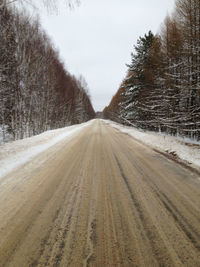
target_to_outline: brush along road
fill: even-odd
[[[50,266],[55,267],[64,266],[104,266],[136,266],[140,267],[171,266],[200,266],[200,181],[198,175],[148,148],[127,135],[122,133],[99,120],[95,120],[93,123],[71,137],[61,141],[11,173],[1,180],[0,189],[0,267]]]

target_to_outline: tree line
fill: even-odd
[[[133,125],[140,128],[156,131],[161,131],[168,134],[185,136],[191,138],[200,139],[200,0],[175,0],[175,9],[172,15],[166,17],[159,34],[155,35],[150,31],[142,37],[140,37],[131,56],[131,64],[127,65],[128,69],[126,77],[123,81],[117,93],[113,98],[108,107],[104,108],[104,117],[129,125]]]
[[[86,121],[94,117],[95,113],[92,106],[88,92],[87,85],[83,77],[76,78],[67,71],[51,41],[47,35],[42,29],[37,19],[34,19],[23,11],[19,12],[14,8],[9,5],[2,4],[0,7],[0,127],[2,131],[4,140],[8,132],[11,135],[13,140],[19,139],[41,133],[44,131]],[[0,4],[5,1],[0,0]]]

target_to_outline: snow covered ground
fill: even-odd
[[[144,131],[131,127],[127,127],[119,124],[112,121],[107,120],[106,122],[104,119],[104,122],[119,130],[124,133],[126,133],[143,143],[156,149],[162,152],[166,152],[173,155],[177,155],[180,159],[194,165],[199,168],[200,166],[200,142],[193,141],[189,139],[186,139],[178,137],[169,136],[161,134],[148,131]]]
[[[0,145],[0,178],[1,178],[14,169],[19,166],[30,160],[38,154],[44,151],[57,143],[65,138],[74,134],[81,130],[85,127],[89,126],[93,122],[91,121],[88,122],[63,128],[54,130],[47,131],[39,135],[24,139]]]

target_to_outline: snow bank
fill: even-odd
[[[91,121],[84,123],[54,130],[47,131],[39,135],[5,144],[0,145],[0,178],[1,178],[17,167],[32,159],[34,157],[40,153],[46,150],[65,138],[74,134],[81,130],[85,127],[89,126],[93,122]]]
[[[145,144],[157,149],[158,150],[162,152],[172,153],[176,155],[181,159],[197,166],[198,167],[200,167],[200,142],[192,141],[193,140],[184,139],[179,137],[175,137],[157,133],[146,131],[145,132],[141,130],[131,127],[124,126],[114,122],[108,120],[104,122],[119,130],[124,133],[126,133]]]

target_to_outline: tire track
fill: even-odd
[[[71,189],[69,188],[62,205],[62,210],[63,216],[62,214],[57,218],[59,227],[57,227],[57,234],[55,238],[53,238],[54,242],[50,249],[48,245],[48,254],[47,259],[44,266],[49,266],[53,261],[53,267],[60,267],[65,252],[67,241],[70,242],[70,248],[72,252],[75,245],[75,233],[77,228],[78,216],[80,212],[82,197],[83,177],[82,170],[84,167],[82,166],[79,170],[79,175],[76,177],[75,182],[71,184]],[[87,137],[87,142],[85,142],[84,149],[81,154],[78,155],[81,160],[86,151],[91,140]],[[74,169],[69,173],[69,176],[73,176]],[[70,252],[68,256],[68,260],[70,263],[71,254]],[[68,237],[71,232],[72,236]],[[70,193],[71,197],[67,195]],[[78,159],[77,162],[81,162]]]
[[[179,211],[176,207],[169,199],[165,194],[160,192],[160,195],[158,192],[157,194],[164,206],[169,213],[174,219],[175,221],[179,226],[188,238],[193,244],[195,248],[199,251],[200,251],[200,235],[192,226],[187,220]]]
[[[185,234],[190,240],[198,251],[200,250],[200,235],[188,221],[184,216],[172,202],[167,196],[164,192],[161,192],[156,184],[152,179],[152,178],[148,173],[144,173],[144,170],[138,165],[136,161],[134,161],[134,167],[137,168],[138,172],[144,177],[144,180],[148,185],[154,193],[163,204],[167,211],[173,218]],[[186,207],[193,217],[195,217],[198,222],[200,223],[200,219],[197,213],[193,212],[189,206],[186,206]],[[131,164],[133,160],[129,154],[128,152],[126,155]]]
[[[137,199],[133,193],[131,187],[125,174],[119,161],[119,160],[116,155],[114,155],[116,162],[121,174],[121,176],[126,186],[130,196],[139,216],[142,225],[144,230],[145,234],[147,237],[151,246],[153,254],[157,261],[159,266],[172,266],[173,263],[170,260],[170,255],[168,255],[167,250],[162,240],[159,236],[155,227],[146,215]]]

